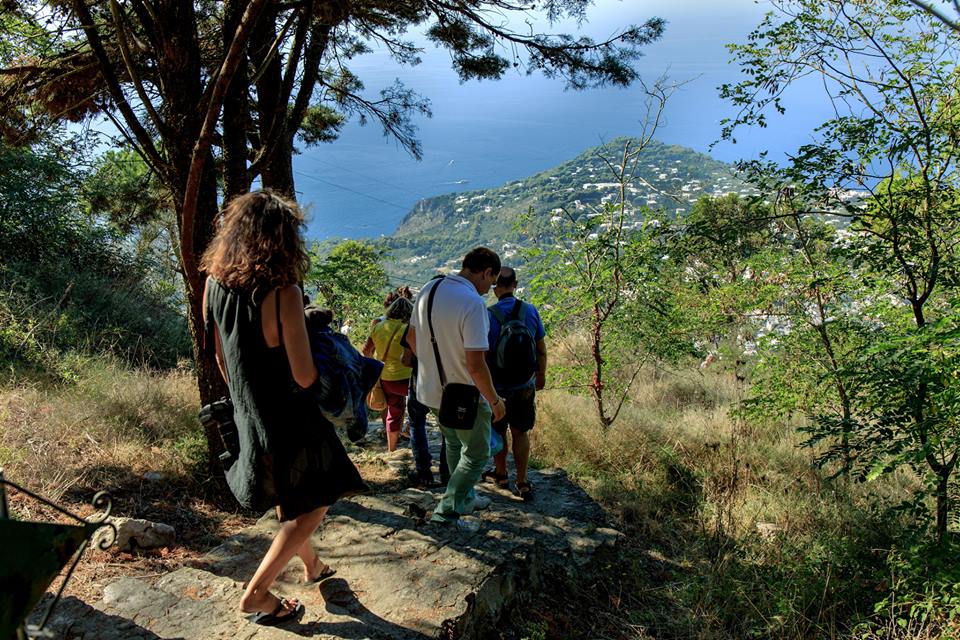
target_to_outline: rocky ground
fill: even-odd
[[[264,628],[248,622],[236,608],[245,581],[253,572],[279,524],[271,513],[225,539],[220,545],[170,571],[112,578],[100,592],[69,596],[58,605],[47,628],[52,637],[69,639],[184,638],[281,638],[301,636],[324,638],[480,638],[490,635],[500,618],[533,590],[577,572],[601,548],[615,544],[620,534],[608,527],[604,512],[560,471],[542,470],[531,473],[537,492],[534,502],[524,503],[508,492],[484,484],[479,491],[492,499],[491,507],[468,518],[480,525],[475,534],[427,521],[442,489],[427,491],[403,487],[402,482],[378,482],[376,493],[338,502],[312,540],[322,558],[337,570],[337,574],[319,585],[303,585],[300,560],[293,560],[277,582],[275,593],[300,599],[307,608],[303,619],[280,628]],[[404,477],[411,463],[408,449],[389,454],[377,451],[378,434],[372,433],[367,446],[352,453],[363,469],[397,480]],[[432,427],[431,438],[435,451],[439,449],[439,433]]]

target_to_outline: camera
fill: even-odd
[[[220,436],[224,449],[219,457],[224,466],[228,467],[238,458],[240,450],[239,435],[233,416],[234,409],[232,401],[226,397],[203,406],[199,412],[199,419],[205,429],[215,428]]]

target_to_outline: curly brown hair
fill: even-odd
[[[309,269],[309,259],[301,232],[305,217],[297,204],[268,190],[249,193],[236,197],[225,206],[216,233],[201,260],[201,270],[215,278],[224,286],[246,292],[257,298],[276,288],[301,282]]]

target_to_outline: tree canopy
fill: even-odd
[[[960,456],[960,442],[952,422],[955,370],[952,320],[956,306],[958,253],[957,190],[960,184],[958,141],[957,81],[960,75],[957,37],[936,16],[907,0],[868,3],[845,0],[780,0],[745,43],[729,47],[746,76],[741,82],[722,87],[720,92],[741,110],[725,124],[724,137],[732,138],[738,126],[766,126],[769,111],[783,112],[786,90],[807,76],[820,81],[836,114],[817,128],[815,140],[797,150],[782,169],[756,162],[745,165],[757,176],[773,176],[764,186],[794,202],[774,217],[794,222],[789,232],[797,248],[816,254],[808,219],[831,212],[846,220],[846,238],[832,254],[840,269],[789,269],[804,285],[794,319],[813,316],[818,345],[842,406],[842,412],[815,412],[809,445],[830,443],[820,461],[842,458],[865,480],[907,465],[926,479],[936,500],[937,533],[946,533],[949,504],[948,487]],[[859,206],[846,198],[851,187],[865,191],[866,199]],[[838,295],[842,301],[838,313],[829,310]],[[846,343],[845,357],[833,348]],[[796,189],[803,190],[803,198],[791,197]],[[852,323],[849,310],[855,308],[857,319]]]
[[[223,119],[211,134],[222,157],[227,194],[246,188],[258,176],[267,185],[290,191],[292,175],[278,174],[295,138],[306,145],[332,140],[347,116],[377,121],[415,156],[422,153],[411,116],[429,113],[429,101],[398,83],[381,89],[375,98],[348,65],[357,58],[381,46],[400,64],[417,65],[421,51],[405,34],[421,28],[432,43],[447,50],[460,80],[497,79],[513,68],[560,78],[572,89],[608,84],[627,86],[639,77],[633,66],[642,46],[660,37],[665,23],[660,18],[627,27],[604,41],[516,29],[525,12],[537,10],[545,14],[551,24],[560,19],[584,20],[592,0],[550,0],[542,4],[501,0],[477,2],[442,2],[431,0],[350,3],[339,0],[282,3],[230,1],[224,3],[132,0],[78,1],[49,4],[18,2],[5,4],[1,23],[8,45],[0,54],[4,132],[8,139],[29,140],[50,118],[80,121],[101,113],[113,120],[121,134],[159,170],[169,158],[169,134],[184,135],[178,103],[191,96],[201,117],[216,106],[217,84],[225,94]],[[225,68],[232,44],[240,50]],[[168,74],[179,70],[179,82]]]

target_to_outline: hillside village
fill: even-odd
[[[561,221],[565,212],[574,216],[596,216],[598,208],[619,201],[620,187],[613,169],[622,155],[625,144],[634,140],[618,138],[603,145],[589,149],[572,160],[538,174],[489,189],[449,194],[421,200],[402,221],[394,235],[384,238],[393,261],[389,266],[392,276],[416,285],[436,272],[457,269],[460,256],[471,246],[482,244],[496,249],[505,260],[517,260],[524,243],[532,234],[549,233],[550,226]],[[642,152],[633,167],[633,177],[624,183],[625,213],[629,228],[639,228],[647,211],[661,211],[672,217],[687,213],[698,199],[733,194],[747,198],[761,195],[757,189],[739,178],[734,167],[688,148],[652,141]],[[867,191],[836,191],[834,208],[855,207],[867,196]],[[530,212],[534,221],[531,228],[515,229],[516,220]],[[850,222],[846,216],[828,216],[827,221],[842,229]]]

